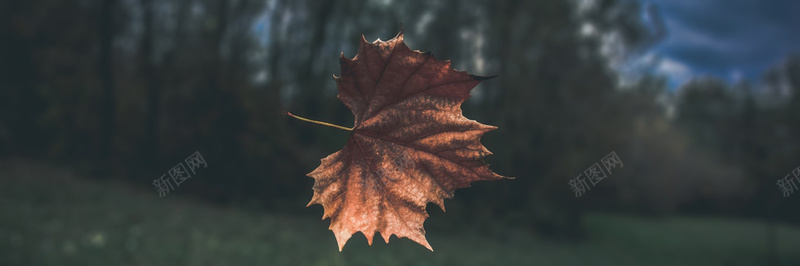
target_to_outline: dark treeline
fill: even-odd
[[[800,58],[792,57],[766,72],[758,82],[731,84],[709,77],[696,78],[673,92],[667,89],[665,78],[645,73],[632,81],[623,81],[614,66],[656,44],[664,34],[658,15],[644,21],[640,3],[626,0],[574,1],[406,1],[100,0],[78,1],[32,0],[0,3],[0,154],[71,165],[100,179],[119,178],[143,188],[193,152],[200,151],[210,166],[175,192],[224,203],[253,205],[273,210],[302,211],[311,194],[312,179],[304,176],[318,165],[320,159],[342,147],[348,135],[345,131],[303,123],[281,115],[283,110],[345,126],[353,125],[352,115],[337,99],[332,74],[339,74],[338,54],[353,57],[362,34],[369,40],[392,38],[402,28],[410,48],[432,52],[439,59],[451,59],[456,68],[480,75],[500,75],[478,86],[463,107],[465,116],[500,128],[484,136],[483,143],[495,154],[487,160],[498,174],[517,177],[510,181],[477,183],[447,201],[449,218],[479,224],[503,222],[532,228],[542,233],[579,234],[581,212],[590,209],[629,211],[658,215],[680,212],[761,217],[769,215],[798,223],[800,215],[787,211],[787,206],[798,206],[800,194],[784,198],[775,183],[800,165]],[[578,199],[567,183],[613,150],[625,165]],[[656,15],[657,7],[646,7]]]

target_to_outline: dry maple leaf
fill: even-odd
[[[433,251],[426,239],[423,224],[427,217],[426,206],[431,201],[444,210],[443,199],[452,197],[455,190],[469,186],[470,182],[508,178],[492,172],[482,158],[491,154],[479,141],[483,134],[497,128],[464,118],[460,106],[469,96],[470,90],[485,78],[454,70],[448,61],[437,61],[432,54],[411,50],[404,44],[402,31],[394,38],[384,42],[379,39],[370,44],[362,37],[357,55],[351,60],[341,56],[341,77],[335,77],[339,92],[338,97],[355,115],[355,124],[352,129],[336,126],[353,132],[343,149],[321,160],[321,165],[307,175],[315,179],[313,199],[307,205],[320,204],[325,208],[323,218],[331,218],[330,230],[334,232],[340,251],[351,236],[360,230],[371,245],[375,232],[379,232],[387,243],[392,235],[409,238]]]

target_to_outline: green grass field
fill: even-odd
[[[757,221],[683,217],[659,219],[603,214],[589,214],[585,220],[589,235],[588,240],[579,244],[556,243],[539,239],[528,231],[505,228],[493,233],[428,230],[427,238],[435,249],[433,253],[409,240],[393,238],[388,245],[377,239],[370,248],[361,234],[354,235],[340,254],[331,231],[327,230],[328,221],[320,221],[321,207],[318,216],[296,216],[224,207],[183,198],[179,189],[160,199],[154,190],[137,189],[113,182],[101,182],[78,177],[67,170],[42,164],[20,161],[0,161],[0,265],[764,265],[766,255],[765,226]],[[779,254],[781,265],[800,265],[800,228],[778,225]]]

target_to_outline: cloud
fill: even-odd
[[[669,78],[669,82],[671,87],[679,86],[683,84],[687,81],[692,77],[692,71],[690,67],[683,63],[674,60],[669,58],[664,58],[660,60],[655,69],[655,72],[665,75]]]
[[[661,9],[668,32],[666,39],[654,48],[654,52],[666,59],[661,66],[667,69],[677,67],[673,63],[680,62],[695,74],[710,74],[726,79],[738,78],[757,79],[766,68],[779,62],[788,55],[800,52],[800,34],[797,33],[800,22],[800,1],[788,0],[650,0]],[[742,74],[731,75],[731,71],[738,71]]]

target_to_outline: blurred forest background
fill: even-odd
[[[439,59],[451,59],[455,68],[479,75],[500,75],[479,85],[463,107],[465,117],[500,128],[485,135],[483,142],[494,154],[486,160],[498,174],[517,177],[513,180],[476,183],[446,201],[447,215],[428,205],[434,216],[427,222],[442,231],[466,224],[485,231],[519,228],[548,239],[582,240],[587,234],[583,217],[587,212],[624,213],[654,217],[693,215],[800,224],[800,194],[784,198],[775,182],[800,165],[800,56],[788,57],[765,72],[760,80],[731,83],[711,76],[696,77],[677,88],[669,88],[666,77],[643,71],[633,76],[622,74],[619,67],[631,57],[646,51],[669,34],[660,20],[658,6],[627,0],[439,1],[109,0],[31,0],[0,2],[0,155],[6,163],[0,179],[22,178],[9,175],[11,165],[33,162],[71,169],[93,182],[117,182],[159,198],[151,182],[197,150],[209,164],[159,202],[185,196],[201,202],[258,212],[305,216],[318,221],[322,207],[304,208],[311,196],[313,180],[305,175],[319,165],[319,160],[344,146],[349,132],[296,121],[283,115],[282,111],[350,127],[353,115],[335,97],[337,91],[331,75],[339,73],[339,53],[352,59],[362,34],[370,41],[391,38],[402,28],[409,48],[431,52]],[[566,183],[613,150],[625,165],[578,199]],[[18,199],[6,197],[3,204],[14,205]],[[60,201],[51,197],[44,205]],[[313,226],[327,228],[327,221]]]

